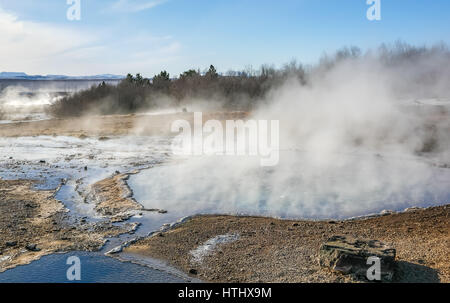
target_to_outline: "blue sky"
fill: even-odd
[[[376,47],[383,42],[392,43],[399,39],[415,45],[430,45],[442,41],[450,43],[450,0],[381,0],[381,21],[370,21],[366,19],[367,0],[282,0],[278,1],[256,0],[81,0],[81,21],[69,21],[66,16],[68,0],[0,0],[0,71],[20,71],[32,74],[53,74],[86,75],[105,73],[121,74],[140,72],[146,76],[151,76],[164,69],[175,75],[189,68],[205,69],[212,63],[222,72],[232,69],[242,69],[248,66],[258,67],[262,64],[273,64],[279,66],[293,59],[309,64],[317,61],[325,52],[330,53],[344,46],[354,45],[366,49]]]

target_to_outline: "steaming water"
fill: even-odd
[[[444,204],[450,202],[450,170],[433,166],[420,157],[404,157],[394,154],[348,153],[334,154],[334,164],[325,166],[312,162],[310,153],[297,151],[285,151],[280,154],[280,165],[272,168],[259,167],[258,159],[229,157],[195,158],[176,164],[165,164],[144,171],[130,178],[129,185],[133,190],[135,198],[147,208],[162,208],[172,212],[187,215],[202,213],[219,213],[273,216],[285,218],[346,218],[355,216],[366,215],[386,209],[398,211],[413,206],[426,206]]]

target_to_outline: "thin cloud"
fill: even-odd
[[[115,74],[125,74],[129,72],[139,72],[151,74],[157,73],[165,65],[169,65],[180,59],[181,45],[171,36],[154,36],[146,30],[120,39],[115,38],[116,33],[109,28],[88,29],[84,28],[72,28],[54,24],[26,20],[22,20],[13,13],[3,10],[0,6],[0,71],[19,72],[25,72],[29,74],[53,74],[84,75],[110,73]]]
[[[43,64],[47,63],[47,67],[51,67],[52,58],[58,57],[60,55],[78,49],[86,47],[96,39],[92,34],[55,26],[49,24],[20,20],[17,16],[10,12],[3,11],[0,6],[0,64],[4,70],[26,70],[30,72],[37,71]],[[65,59],[70,62],[70,57]]]
[[[167,2],[167,0],[139,1],[137,0],[118,0],[110,7],[114,11],[118,11],[122,12],[133,13],[142,11],[150,9]]]

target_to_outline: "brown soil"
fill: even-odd
[[[140,240],[123,251],[123,252],[161,259],[186,272],[195,269],[202,280],[216,282],[347,282],[356,281],[351,277],[334,273],[322,268],[318,264],[318,254],[320,245],[333,235],[344,235],[368,239],[377,239],[397,249],[397,267],[395,282],[450,282],[450,205],[444,206],[413,210],[367,219],[340,221],[292,221],[258,217],[206,216],[197,216],[171,230]],[[238,240],[220,245],[200,263],[194,261],[190,252],[206,241],[216,236],[236,233],[241,236]]]
[[[142,206],[131,198],[131,192],[126,184],[129,174],[118,174],[110,178],[105,179],[96,183],[91,186],[91,192],[88,198],[92,198],[96,204],[95,210],[102,215],[111,216],[116,216],[127,215],[132,210],[141,210]]]
[[[39,135],[56,136],[72,136],[79,137],[125,135],[174,135],[171,131],[171,125],[173,120],[183,119],[192,123],[193,119],[193,113],[178,113],[176,114],[146,115],[132,115],[91,116],[78,118],[43,120],[44,121],[23,122],[4,124],[0,124],[0,137],[41,136]],[[214,113],[203,113],[203,121],[214,119],[222,121],[229,119],[245,119],[248,114],[244,112],[218,112]]]
[[[127,224],[121,227],[114,226],[108,221],[97,223],[89,223],[82,220],[70,223],[68,221],[67,209],[62,204],[54,198],[54,191],[38,191],[31,188],[34,182],[25,180],[9,181],[0,179],[0,273],[18,265],[27,264],[43,256],[51,253],[78,250],[94,251],[99,249],[103,246],[106,237],[115,236],[130,231],[135,227],[131,224]]]

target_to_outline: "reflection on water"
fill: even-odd
[[[98,253],[80,252],[73,252],[65,254],[56,254],[42,257],[40,260],[35,261],[28,265],[16,267],[0,274],[0,283],[69,283],[66,277],[66,272],[71,265],[66,264],[68,256],[76,256],[80,258],[81,262],[81,279],[80,283],[129,283],[182,283],[187,281],[174,275],[147,267],[127,262],[122,262]]]

